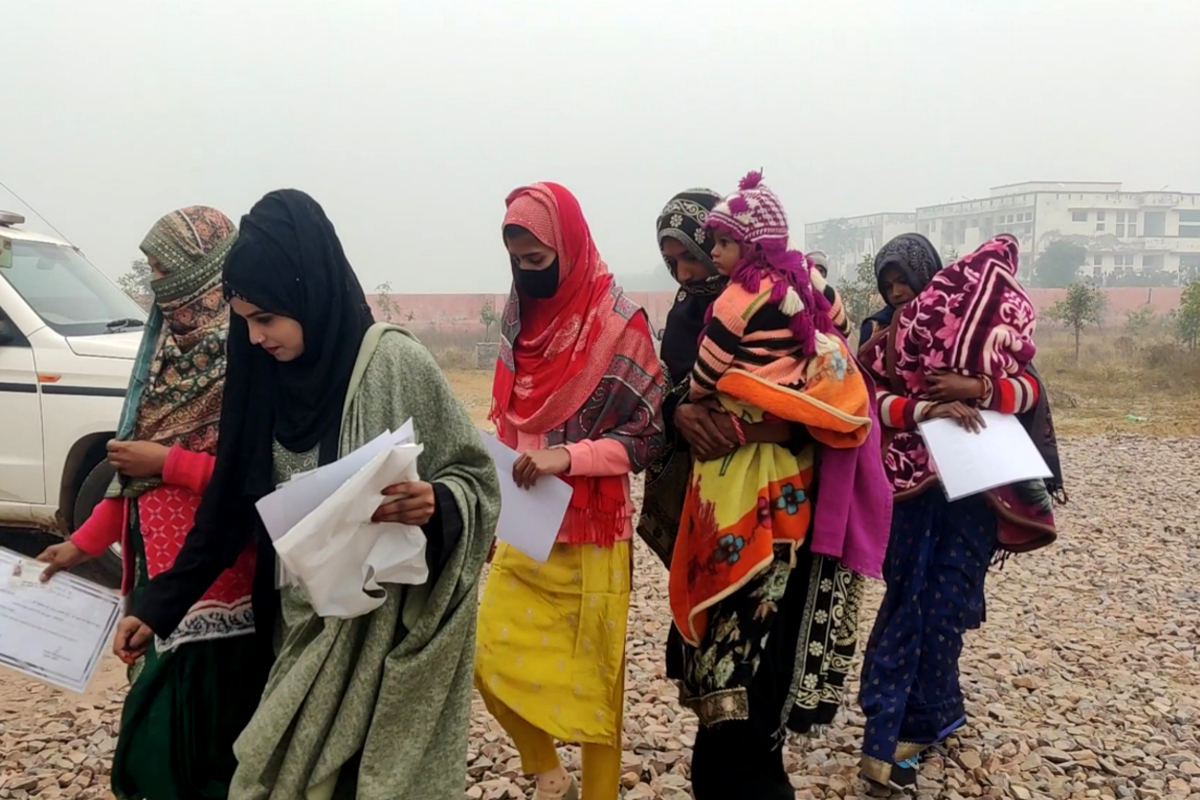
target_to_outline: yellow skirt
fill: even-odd
[[[493,561],[479,613],[474,681],[486,699],[493,699],[558,740],[615,745],[619,742],[623,705],[625,641],[631,582],[631,541],[623,541],[610,548],[556,543],[546,564],[537,562],[500,542]]]

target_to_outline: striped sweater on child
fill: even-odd
[[[789,317],[769,300],[774,281],[764,276],[758,292],[751,293],[739,284],[731,283],[714,302],[711,317],[700,343],[699,354],[692,374],[689,397],[694,403],[714,394],[719,379],[731,369],[740,369],[779,386],[797,387],[803,384],[805,367],[807,359],[789,327]]]
[[[814,291],[818,291],[822,293],[830,305],[829,315],[837,331],[845,338],[849,337],[851,330],[851,323],[840,295],[820,272],[815,267],[810,270],[810,274]]]
[[[979,402],[978,407],[1006,414],[1021,414],[1033,409],[1037,404],[1041,388],[1038,382],[1028,373],[1023,372],[1016,377],[995,379],[984,377],[985,395]],[[918,400],[891,393],[883,387],[877,387],[876,394],[880,419],[885,426],[900,430],[916,430],[918,423],[924,420],[929,411],[936,403],[930,401]]]

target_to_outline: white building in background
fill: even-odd
[[[866,254],[874,255],[886,242],[897,235],[915,230],[916,215],[908,212],[885,212],[860,216],[827,220],[805,224],[805,247],[806,251],[821,250],[828,256],[830,275],[836,279],[852,274],[855,266]]]
[[[916,229],[927,236],[940,251],[968,252],[999,232],[1016,234],[1021,244],[1021,273],[1028,276],[1037,255],[1058,238],[1085,246],[1089,258],[1081,273],[1104,281],[1133,272],[1164,272],[1186,278],[1200,277],[1200,193],[1157,192],[1124,192],[1120,182],[1028,182],[992,188],[990,197],[918,208],[916,212]]]

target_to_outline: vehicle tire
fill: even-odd
[[[72,530],[77,530],[91,515],[96,506],[103,500],[115,474],[115,468],[105,460],[94,466],[85,478],[75,498],[73,512],[74,525]],[[123,565],[119,542],[111,547],[93,562],[105,579],[106,585],[120,587]]]

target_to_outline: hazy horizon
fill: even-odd
[[[307,190],[326,208],[367,291],[387,280],[396,292],[503,292],[510,278],[499,234],[504,198],[513,187],[539,180],[557,180],[577,193],[603,257],[617,274],[635,275],[661,268],[652,230],[657,212],[673,193],[697,185],[728,192],[748,169],[759,168],[785,201],[797,239],[808,221],[917,207],[987,194],[990,186],[1033,180],[1112,180],[1130,189],[1200,191],[1200,159],[1196,155],[1200,59],[1193,41],[1200,13],[1196,0],[965,3],[948,0],[806,4],[762,0],[749,12],[707,0],[680,6],[619,0],[601,5],[526,0],[464,1],[410,7],[370,0],[347,5],[308,0],[166,4],[145,0],[46,0],[22,5],[5,38],[5,124],[0,130],[0,179],[30,202],[108,274],[124,273],[148,227],[178,205],[210,203],[236,219],[267,190],[286,186]],[[50,230],[12,196],[0,189],[0,208],[24,213],[35,230]]]

